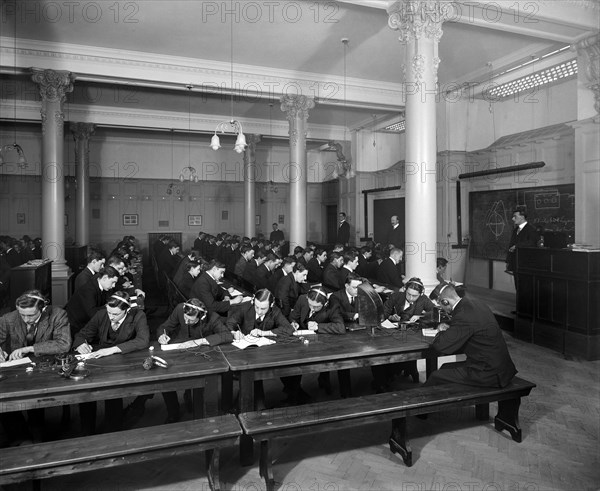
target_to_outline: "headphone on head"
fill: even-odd
[[[450,303],[448,299],[443,299],[439,302],[444,306],[448,306]]]
[[[313,288],[308,292],[315,292],[324,297],[325,299],[323,303],[323,307],[326,307],[328,304],[329,299],[327,293],[320,287],[315,287],[317,288]],[[315,299],[315,301],[319,301],[317,300]]]
[[[252,301],[254,306],[254,301],[260,301],[258,302],[264,301],[257,298],[257,295],[259,292],[266,291],[268,292],[269,307],[272,308],[275,304],[275,297],[271,291],[267,289],[261,289],[254,293]]]
[[[129,301],[122,297],[115,294],[114,294],[109,298],[113,298],[118,300],[124,303],[128,306],[131,307],[131,303]]]
[[[32,294],[26,294],[25,297],[33,299],[42,302],[42,306],[41,306],[39,311],[44,312],[50,303],[48,299],[40,295]],[[40,306],[38,305],[36,304],[36,306]]]
[[[184,302],[184,307],[188,307],[193,309],[199,312],[200,320],[204,320],[206,318],[208,311],[204,308],[198,306],[188,302]]]

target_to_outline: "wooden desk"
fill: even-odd
[[[255,348],[240,350],[230,345],[221,348],[233,373],[238,372],[240,382],[239,405],[240,412],[250,412],[254,410],[255,397],[254,390],[254,381],[293,375],[306,374],[415,360],[425,358],[428,374],[437,368],[437,357],[419,332],[377,329],[373,337],[366,330],[349,332],[345,335],[335,335],[321,334],[306,337],[310,342],[306,346],[297,338],[278,338],[276,344]],[[244,465],[249,465],[253,459],[252,438],[242,437],[240,445],[241,460]],[[228,392],[230,388],[224,388],[224,392]]]
[[[164,352],[156,345],[156,355],[167,361],[169,365],[167,369],[156,367],[146,371],[141,364],[148,355],[148,349],[123,355],[112,355],[105,358],[86,360],[86,367],[91,372],[84,380],[76,381],[59,376],[59,367],[51,368],[55,357],[37,359],[37,365],[31,373],[26,373],[25,369],[28,365],[0,369],[0,375],[4,376],[0,383],[0,412],[6,412],[65,405],[168,391],[173,391],[192,388],[194,398],[194,418],[216,414],[220,411],[221,375],[228,371],[228,364],[222,354],[207,347],[198,348],[195,352],[206,353],[209,359],[191,352]]]

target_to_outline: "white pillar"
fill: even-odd
[[[402,0],[394,3],[388,10],[389,18],[388,23],[391,28],[400,31],[399,40],[407,47],[404,67],[405,79],[406,114],[405,215],[406,245],[405,253],[407,278],[415,276],[420,278],[428,289],[432,288],[436,283],[437,231],[436,191],[436,168],[437,158],[436,135],[436,100],[438,92],[437,77],[437,69],[440,62],[438,55],[438,44],[442,34],[442,23],[450,3],[435,0]]]
[[[255,219],[256,211],[256,196],[255,192],[256,172],[256,156],[255,158],[256,145],[260,140],[260,135],[248,134],[246,137],[248,145],[244,153],[244,201],[245,205],[244,220],[244,235],[250,238],[256,236],[256,223]]]
[[[42,251],[43,257],[52,259],[52,301],[55,305],[62,306],[68,301],[68,279],[71,273],[65,261],[65,231],[64,218],[65,212],[64,193],[64,119],[63,104],[66,99],[66,94],[73,90],[74,75],[70,72],[32,68],[32,79],[38,86],[41,97],[42,141]]]
[[[287,171],[284,171],[284,178],[287,177],[290,187],[290,252],[297,246],[306,247],[307,227],[307,153],[306,144],[308,111],[316,106],[313,99],[302,95],[294,96],[286,95],[281,97],[281,110],[286,113],[289,124],[290,148],[290,161]]]
[[[76,216],[76,243],[78,246],[89,245],[90,199],[89,168],[89,139],[95,130],[95,125],[90,123],[83,123],[75,122],[70,124],[70,128],[75,142],[76,166],[76,208],[75,212]]]

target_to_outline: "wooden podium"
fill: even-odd
[[[566,249],[528,248],[518,248],[517,253],[516,275],[517,285],[517,314],[515,322],[515,337],[568,354],[579,356],[589,360],[600,360],[600,266],[600,251],[588,252],[573,251]]]
[[[16,299],[26,291],[36,289],[43,293],[52,303],[52,277],[51,270],[52,260],[36,260],[31,262],[32,264],[27,263],[11,269],[10,280],[10,295],[11,309],[15,309],[15,305]]]

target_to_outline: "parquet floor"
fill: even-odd
[[[391,454],[386,443],[389,433],[389,424],[380,424],[358,427],[352,431],[329,433],[278,441],[274,451],[276,462],[274,471],[281,490],[294,491],[389,490],[414,491],[504,491],[595,490],[600,488],[599,429],[600,424],[599,383],[600,363],[568,359],[555,352],[516,340],[505,332],[509,348],[522,377],[535,382],[538,386],[523,402],[520,413],[524,439],[520,445],[506,435],[494,431],[492,422],[482,425],[475,422],[472,408],[433,414],[427,420],[409,419],[414,465],[408,469],[398,457]],[[201,456],[187,456],[51,479],[43,481],[43,490],[209,490]],[[238,491],[257,491],[265,488],[256,466],[240,468],[236,449],[228,449],[222,455],[222,481],[226,489]],[[155,397],[148,405],[142,424],[160,424],[166,415],[161,397]],[[369,392],[369,370],[363,370],[353,375],[358,391]],[[268,400],[275,403],[281,395],[279,381],[266,386]],[[314,380],[310,379],[306,385],[307,390],[323,399],[323,393],[319,393]],[[397,388],[411,387],[407,380],[399,379]],[[491,417],[495,415],[496,407],[492,404]]]

